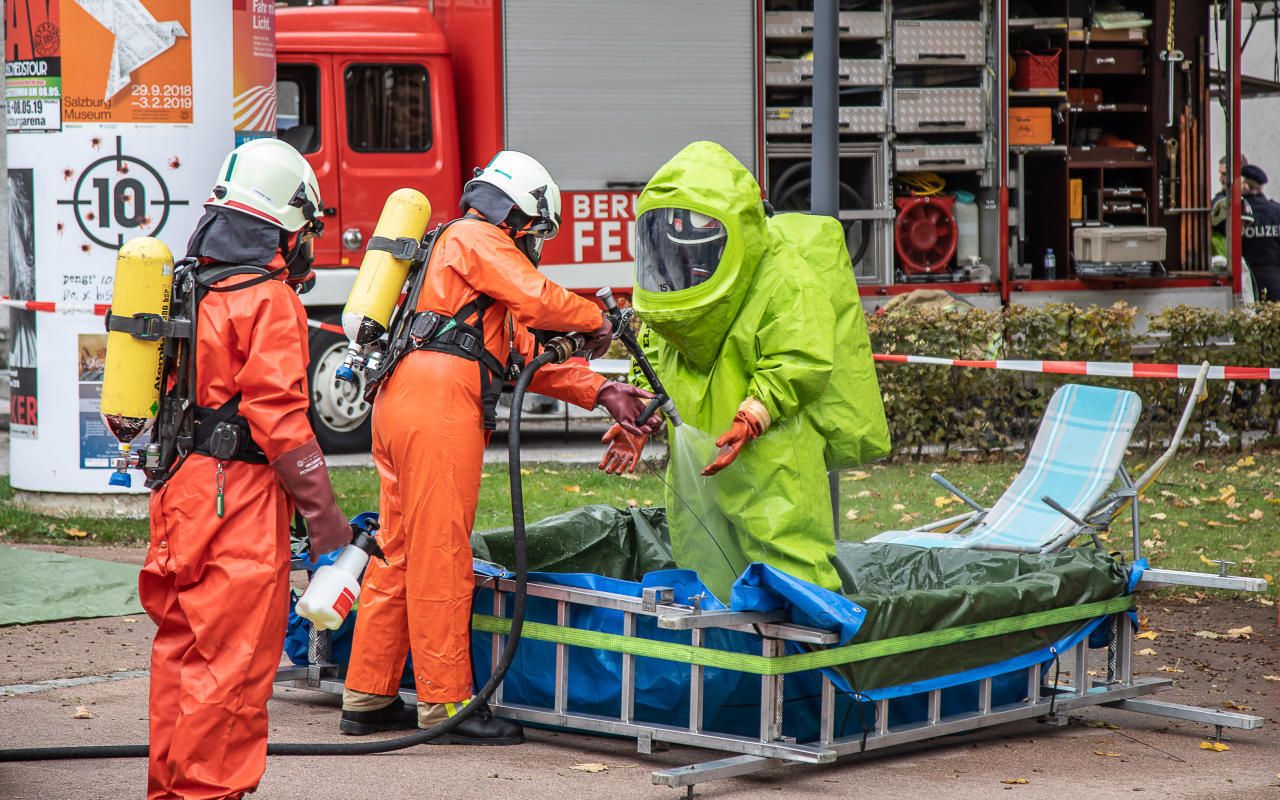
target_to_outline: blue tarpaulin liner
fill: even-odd
[[[1099,551],[1081,548],[1044,556],[950,550],[931,552],[904,545],[841,544],[836,565],[845,583],[844,593],[831,592],[762,564],[751,564],[734,585],[730,607],[742,611],[785,610],[794,623],[836,631],[844,644],[939,629],[1116,597],[1129,592],[1139,570],[1118,563]],[[1110,627],[1096,619],[925,651],[922,657],[879,659],[824,671],[837,686],[836,735],[857,735],[875,723],[873,700],[889,699],[890,724],[898,725],[926,719],[927,690],[941,689],[944,715],[978,709],[978,681],[991,677],[994,706],[1025,699],[1028,666],[1050,667],[1055,657],[1090,636],[1093,647],[1106,645]],[[535,569],[547,563],[591,565],[593,551],[604,550],[611,564],[636,567],[667,563],[656,544],[666,531],[658,511],[592,506],[529,526]],[[760,677],[707,666],[704,672],[704,728],[711,731],[752,736],[759,730]],[[700,594],[703,609],[723,609],[692,571],[666,568],[635,575],[612,576],[583,572],[531,572],[532,582],[640,597],[646,587],[672,587],[676,603],[689,604]],[[568,711],[617,717],[621,704],[621,654],[570,647]],[[641,657],[636,659],[635,720],[678,725],[688,719],[689,665]],[[504,683],[503,702],[547,708],[554,704],[555,644],[524,639]],[[784,734],[803,741],[817,738],[821,675],[816,671],[785,676]],[[622,634],[622,612],[571,605],[569,626],[606,633]],[[703,647],[759,655],[763,640],[751,634],[709,628],[704,634]],[[474,633],[471,642],[477,686],[489,677],[493,634]],[[690,645],[691,632],[658,629],[653,618],[638,616],[635,636]],[[530,596],[525,619],[556,625],[556,602]],[[295,663],[305,663],[306,621],[292,622],[288,650]],[[511,532],[498,530],[473,536],[496,547],[472,547],[487,557],[500,553]],[[341,664],[349,647],[349,620],[335,642],[333,659]],[[493,614],[492,592],[479,589],[474,606],[475,613]],[[478,573],[511,575],[500,567],[477,559]],[[627,542],[638,542],[648,555],[638,559],[625,552]],[[801,644],[788,643],[788,652],[803,652]]]

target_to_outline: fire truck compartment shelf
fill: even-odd
[[[893,38],[894,63],[898,65],[916,65],[983,66],[986,46],[984,24],[980,21],[939,21],[899,20],[894,23]]]
[[[950,144],[928,145],[898,144],[894,146],[896,170],[900,172],[917,171],[950,172],[979,171],[985,168],[984,148],[982,144]]]
[[[811,87],[813,78],[813,64],[811,60],[770,58],[766,61],[765,70],[766,85],[772,87]],[[844,86],[881,86],[885,79],[885,65],[883,61],[868,59],[840,59],[839,64],[839,83]]]
[[[841,134],[884,134],[887,122],[886,109],[882,106],[846,106],[839,109],[839,125]],[[812,132],[813,116],[813,108],[805,106],[798,107],[771,107],[766,110],[766,133],[770,135],[789,134],[808,134]]]
[[[894,124],[898,133],[933,133],[980,132],[984,130],[985,122],[983,88],[894,89]]]
[[[810,39],[814,33],[813,12],[785,11],[771,11],[764,14],[764,34],[767,38],[778,39]],[[839,35],[842,40],[872,39],[881,39],[885,37],[885,15],[881,12],[839,12]]]

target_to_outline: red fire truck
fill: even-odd
[[[1149,311],[1174,303],[1228,306],[1241,292],[1239,252],[1214,257],[1209,205],[1217,186],[1217,154],[1239,161],[1241,80],[1241,2],[1126,0],[1124,11],[1080,0],[949,0],[842,0],[840,15],[840,212],[866,307],[923,285],[942,286],[980,306],[1125,300]],[[532,153],[548,167],[562,188],[564,225],[543,253],[544,273],[571,290],[631,289],[632,203],[657,167],[691,140],[718,140],[755,172],[779,211],[807,208],[811,130],[813,0],[290,0],[277,13],[279,134],[307,156],[318,174],[329,220],[320,253],[323,280],[305,299],[315,319],[336,321],[386,194],[405,184],[426,192],[438,223],[453,218],[465,178],[503,147]],[[312,342],[313,408],[318,434],[328,449],[359,449],[368,442],[368,409],[354,388],[329,377],[342,359],[345,341],[317,329]],[[1213,115],[1225,121],[1225,136],[1210,142]],[[1229,241],[1240,242],[1239,214],[1228,219]],[[1238,204],[1238,179],[1226,195]]]

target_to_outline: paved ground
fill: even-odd
[[[1207,728],[1107,709],[1083,711],[1070,727],[1058,729],[1030,722],[822,768],[785,768],[754,777],[699,786],[696,795],[708,798],[749,797],[772,791],[788,797],[965,798],[1114,798],[1135,796],[1248,800],[1280,797],[1280,684],[1261,677],[1280,674],[1280,645],[1275,608],[1235,602],[1202,602],[1196,605],[1170,600],[1143,605],[1159,638],[1148,644],[1158,654],[1138,658],[1141,673],[1176,677],[1179,685],[1162,698],[1220,708],[1227,702],[1248,707],[1270,720],[1262,731],[1236,733],[1227,753],[1199,749]],[[649,756],[637,755],[631,742],[531,730],[528,744],[517,748],[424,747],[391,755],[342,760],[331,758],[273,758],[257,797],[270,798],[480,798],[678,798],[678,792],[650,784],[650,771],[708,758],[687,747]],[[0,628],[0,747],[145,741],[146,731],[146,669],[152,625],[146,616]],[[140,760],[0,765],[0,797],[12,800],[86,800],[142,796],[146,768]],[[272,739],[278,741],[335,741],[336,699],[300,690],[280,689],[271,703]],[[1249,625],[1256,632],[1250,640],[1209,640],[1193,636],[1197,630],[1224,631]],[[139,550],[79,550],[83,554],[137,562]],[[591,774],[572,767],[591,762],[607,764],[607,771]],[[71,719],[81,704],[95,713],[92,720]],[[1161,673],[1160,666],[1177,667],[1182,673]],[[1027,784],[1003,784],[1023,777]]]

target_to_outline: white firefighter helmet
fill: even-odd
[[[223,162],[210,198],[204,205],[228,208],[263,219],[288,232],[296,232],[321,215],[323,209],[315,173],[306,159],[290,145],[277,139],[261,138],[249,141],[234,149]]]
[[[477,169],[475,176],[467,185],[476,182],[482,182],[495,186],[514,202],[521,211],[533,219],[532,232],[550,240],[557,234],[561,221],[561,197],[559,188],[545,167],[533,157],[519,151],[505,150],[497,153],[483,169]]]

